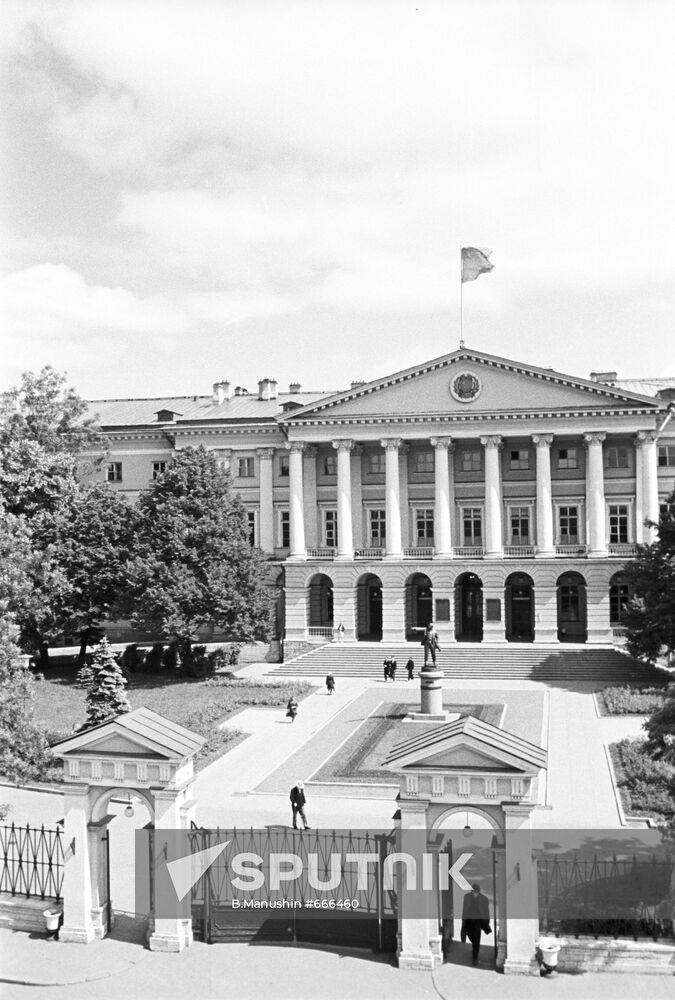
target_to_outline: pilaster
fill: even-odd
[[[259,500],[259,516],[260,548],[267,553],[274,553],[274,520],[273,497],[273,468],[274,448],[258,448],[256,452],[259,463],[259,479],[260,483]]]
[[[502,499],[501,481],[499,455],[503,443],[501,436],[492,435],[479,438],[484,448],[485,460],[485,527],[486,549],[485,554],[487,558],[503,558]]]
[[[452,446],[451,438],[431,438],[431,444],[434,449],[435,461],[434,465],[435,473],[434,502],[434,526],[435,558],[448,558],[452,553],[451,519],[450,496],[449,450]]]
[[[606,539],[604,479],[602,445],[606,437],[605,433],[592,432],[583,435],[587,448],[587,494],[589,558],[601,558],[607,556],[607,543]]]
[[[553,439],[553,434],[534,434],[531,439],[535,445],[536,459],[536,557],[543,558],[554,556],[553,510],[552,503],[551,463],[550,450]]]
[[[385,485],[386,507],[386,536],[385,559],[398,560],[402,558],[401,523],[400,488],[399,451],[401,439],[385,439],[380,442],[385,451]]]
[[[306,560],[306,550],[304,525],[303,454],[305,442],[290,442],[286,446],[290,453],[289,458],[289,518],[290,546],[289,559],[297,561]]]

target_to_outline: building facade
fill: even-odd
[[[273,379],[260,380],[257,395],[223,381],[214,384],[212,396],[168,399],[91,401],[110,444],[102,476],[133,499],[163,472],[176,449],[201,445],[213,450],[247,507],[251,542],[269,555],[270,579],[279,589],[278,629],[289,640],[327,639],[341,623],[346,640],[398,642],[417,638],[432,619],[442,642],[607,643],[619,633],[628,590],[621,569],[638,543],[652,541],[654,529],[647,527],[675,487],[675,421],[669,423],[675,394],[671,380],[622,384],[611,371],[582,379],[462,348],[430,362],[341,392],[303,392],[297,383],[280,393]]]

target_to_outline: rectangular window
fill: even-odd
[[[374,453],[369,456],[368,465],[368,470],[369,474],[385,474],[385,457],[384,453]]]
[[[329,454],[325,456],[323,464],[323,474],[326,476],[335,476],[337,467],[337,458],[335,454]]]
[[[167,461],[156,461],[152,463],[152,479],[156,480],[164,474],[166,470]]]
[[[560,597],[560,618],[569,621],[580,621],[580,589],[578,585],[561,585],[559,589]]]
[[[369,524],[370,546],[376,548],[385,546],[386,538],[386,511],[381,509],[371,509],[369,512]]]
[[[630,596],[628,584],[622,582],[610,585],[610,625],[616,626],[621,625],[625,617],[627,605]]]
[[[532,544],[530,538],[530,507],[511,507],[509,520],[511,536],[511,545],[528,546]]]
[[[421,547],[432,546],[434,541],[434,512],[433,508],[415,509],[415,537],[416,545]]]
[[[663,502],[659,504],[659,516],[664,517],[668,515],[675,515],[675,503]]]
[[[282,510],[280,513],[280,542],[282,548],[290,548],[290,515],[288,510]]]
[[[509,457],[509,466],[511,470],[529,469],[529,453],[527,449],[522,450],[510,450]]]
[[[610,544],[619,544],[629,542],[629,506],[624,504],[610,504],[608,508],[609,520],[609,540]]]
[[[434,453],[431,451],[426,451],[416,453],[416,462],[415,469],[417,473],[434,473]]]
[[[605,467],[609,469],[624,469],[629,468],[629,452],[628,447],[622,446],[607,446],[605,453]]]
[[[660,445],[658,448],[658,466],[660,467],[675,466],[675,445]]]
[[[286,455],[281,455],[279,459],[279,476],[284,478],[289,476],[289,457],[286,453]]]
[[[570,447],[568,448],[562,448],[558,449],[558,456],[557,467],[560,469],[578,469],[577,454],[577,447]]]
[[[463,451],[461,454],[461,470],[464,472],[480,471],[481,467],[481,455],[480,451]]]
[[[324,510],[324,543],[326,547],[333,548],[337,548],[338,536],[337,511],[333,509]]]
[[[122,482],[122,462],[112,462],[107,464],[107,482]]]
[[[579,508],[575,505],[565,505],[558,508],[558,536],[559,540],[558,544],[565,545],[572,545],[579,544]]]
[[[252,478],[254,475],[254,461],[253,457],[238,457],[237,472],[237,476],[240,478]]]
[[[482,546],[482,509],[479,507],[468,507],[462,509],[462,520],[463,542],[463,546]]]
[[[256,516],[255,511],[247,510],[248,534],[249,543],[252,547],[256,545],[256,533],[255,529],[256,523]]]

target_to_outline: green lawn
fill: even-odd
[[[293,694],[299,700],[314,688],[307,682],[292,682],[266,683],[237,678],[230,674],[206,680],[167,676],[163,674],[133,674],[127,692],[132,708],[144,706],[205,737],[208,742],[195,760],[196,769],[201,769],[243,738],[241,731],[229,729],[224,733],[219,730],[219,724],[243,708],[254,706],[267,707],[283,707]],[[86,716],[84,691],[75,685],[76,670],[70,668],[51,668],[36,686],[35,721],[47,730],[51,741],[67,736],[84,723]]]

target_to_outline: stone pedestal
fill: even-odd
[[[426,715],[443,716],[443,689],[442,684],[443,676],[443,671],[435,667],[432,670],[424,669],[420,670],[421,714]]]

